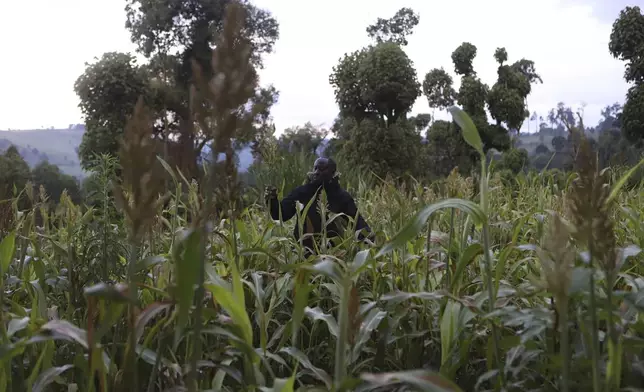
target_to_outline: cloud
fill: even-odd
[[[308,122],[331,124],[338,111],[328,79],[333,67],[344,53],[359,49],[370,42],[364,29],[379,17],[389,17],[402,6],[411,7],[420,14],[420,23],[405,50],[414,62],[421,81],[430,69],[442,66],[454,76],[450,54],[461,42],[468,41],[479,47],[474,66],[485,83],[493,84],[496,77],[496,64],[492,56],[496,47],[505,46],[511,61],[525,57],[534,61],[545,83],[534,87],[529,100],[529,110],[544,114],[560,100],[574,106],[583,101],[587,104],[585,112],[587,123],[595,123],[603,106],[623,99],[628,85],[622,79],[624,65],[610,56],[607,47],[615,6],[611,5],[613,16],[609,16],[601,0],[489,0],[454,0],[447,2],[412,0],[396,2],[380,0],[327,0],[323,2],[299,0],[254,0],[258,6],[271,10],[280,24],[280,36],[275,53],[266,59],[266,69],[262,71],[262,83],[272,83],[281,91],[280,101],[272,112],[278,130]],[[1,106],[0,129],[60,126],[82,121],[73,89],[74,80],[84,71],[84,63],[108,51],[134,51],[125,27],[124,1],[58,0],[34,0],[30,2],[0,2],[0,14],[6,18],[0,25],[4,61],[0,65]],[[415,112],[428,112],[426,100],[421,96],[414,107]],[[438,117],[447,118],[443,112]]]

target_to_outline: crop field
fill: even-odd
[[[133,53],[107,52],[89,64],[73,85],[85,125],[41,138],[42,131],[6,134],[0,161],[0,392],[181,392],[185,391],[304,392],[426,391],[431,392],[644,392],[644,110],[644,15],[639,7],[625,7],[612,27],[607,51],[625,64],[624,80],[632,84],[624,102],[604,106],[597,126],[584,126],[583,115],[560,102],[545,116],[529,112],[527,104],[533,85],[544,83],[532,59],[509,59],[505,47],[482,55],[498,63],[496,79],[489,85],[478,77],[473,62],[478,49],[472,42],[463,42],[451,53],[451,65],[427,71],[422,82],[404,47],[420,16],[405,6],[388,19],[379,18],[365,29],[371,43],[340,58],[328,76],[338,114],[329,130],[311,124],[278,130],[270,112],[280,96],[275,86],[259,84],[262,56],[271,53],[279,35],[277,20],[248,0],[127,0],[125,28],[144,63],[138,64]],[[318,199],[299,206],[296,219],[275,219],[274,196],[284,198],[309,179],[326,181]],[[353,218],[327,211],[355,210],[345,194],[338,191],[336,179],[354,197],[359,212],[373,231],[368,241],[361,240]],[[309,209],[318,209],[322,224],[316,251],[304,251],[301,241],[316,230]],[[540,133],[521,139],[522,125],[530,117]],[[432,112],[411,114],[414,104],[423,94]],[[83,173],[83,182],[63,173],[62,167]],[[56,140],[45,153],[36,141]],[[448,111],[449,121],[436,119],[435,110]],[[327,242],[338,221],[342,235]],[[467,23],[454,19],[460,37]],[[317,161],[318,153],[337,162],[337,172],[331,161]],[[300,194],[315,195],[312,182]],[[307,82],[315,79],[299,62]],[[450,70],[460,79],[457,90]]]
[[[104,200],[99,208],[82,208],[63,196],[56,210],[47,210],[45,190],[31,195],[32,209],[4,209],[5,230],[0,247],[2,297],[0,390],[67,391],[147,390],[308,391],[418,390],[422,391],[527,390],[617,390],[621,387],[642,385],[642,247],[644,239],[644,190],[627,179],[630,172],[596,171],[582,146],[575,174],[547,172],[521,175],[508,182],[481,165],[482,175],[466,178],[455,173],[435,184],[400,185],[346,172],[341,176],[376,235],[375,247],[358,243],[348,234],[344,242],[307,259],[291,237],[292,223],[273,222],[257,193],[245,192],[243,206],[223,213],[210,225],[201,224],[199,217],[214,201],[166,165],[177,191],[162,203],[147,202],[141,189],[121,217],[107,182],[115,161],[105,158],[99,178],[106,181],[93,197]],[[312,158],[289,155],[255,170],[258,183],[302,179]],[[463,134],[474,148],[480,142],[475,127]],[[457,121],[467,121],[463,112],[454,111]]]

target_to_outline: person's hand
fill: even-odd
[[[272,200],[277,198],[278,197],[277,188],[273,186],[266,186],[264,191],[264,195],[265,203],[267,204]]]

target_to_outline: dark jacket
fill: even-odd
[[[322,229],[322,221],[318,209],[318,201],[323,188],[325,192],[329,210],[334,213],[343,213],[355,220],[356,231],[360,231],[364,229],[368,234],[372,231],[360,214],[358,214],[357,207],[353,198],[346,190],[342,189],[336,177],[321,188],[311,182],[295,188],[280,203],[276,197],[270,201],[270,211],[272,219],[276,220],[280,219],[279,210],[281,206],[282,221],[287,221],[296,215],[296,202],[298,201],[306,206],[312,198],[316,198],[307,212],[307,220],[310,225],[305,224],[303,230],[303,234],[312,233],[321,233]],[[336,217],[333,222],[327,224],[327,237],[342,236],[343,232]],[[295,239],[299,241],[299,221],[296,221],[294,232]],[[358,239],[365,239],[361,232]],[[327,222],[331,218],[327,216]]]

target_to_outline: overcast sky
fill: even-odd
[[[494,49],[501,46],[507,49],[510,62],[526,57],[534,61],[545,83],[534,87],[529,99],[529,109],[543,115],[560,100],[574,107],[586,102],[585,118],[588,125],[598,122],[600,109],[610,103],[623,101],[628,85],[622,80],[624,65],[610,56],[608,42],[612,23],[624,5],[644,4],[644,0],[397,0],[256,0],[255,4],[271,10],[280,24],[280,38],[262,73],[262,83],[272,83],[281,91],[280,101],[272,111],[278,131],[307,122],[330,125],[338,112],[328,80],[332,68],[343,54],[361,48],[370,42],[364,29],[378,17],[390,17],[401,7],[410,7],[420,14],[420,22],[405,50],[413,61],[420,81],[430,69],[442,66],[454,76],[450,54],[462,41],[469,41],[479,48],[474,67],[483,80],[490,85],[495,82],[497,65],[493,58]],[[0,129],[22,129],[65,126],[83,121],[72,85],[84,69],[84,63],[108,51],[134,51],[125,27],[124,0],[44,0],[16,1],[0,0],[0,47],[3,53],[0,63]],[[423,96],[415,103],[414,112],[428,112],[427,100]]]

